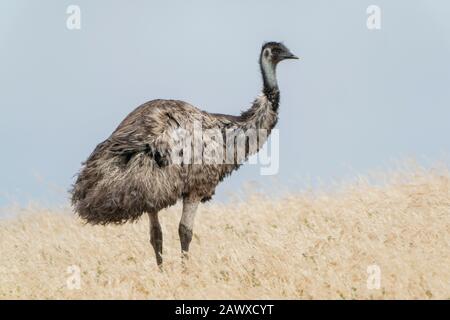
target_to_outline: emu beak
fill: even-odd
[[[281,56],[281,57],[283,60],[288,59],[299,59],[299,57],[298,57],[289,51],[285,51]]]
[[[286,59],[298,59],[300,58],[295,55],[291,53],[284,58]]]

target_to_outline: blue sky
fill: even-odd
[[[268,190],[300,190],[313,180],[331,181],[389,166],[391,161],[412,157],[423,163],[443,160],[450,148],[450,63],[450,3],[446,1],[362,1],[217,1],[127,1],[47,0],[41,1],[5,0],[0,3],[0,146],[0,205],[19,202],[65,203],[73,176],[97,143],[105,139],[128,113],[143,102],[157,98],[169,98],[185,100],[207,111],[235,114],[246,108],[260,91],[261,83],[257,62],[261,44],[266,41],[282,41],[303,60],[281,64],[278,73],[281,96],[279,128],[280,136],[280,171],[275,177],[260,176],[258,166],[245,166],[225,181],[217,190],[218,199],[224,199],[247,181],[266,186]],[[71,3],[81,7],[81,30],[68,30],[66,9]],[[381,8],[381,30],[368,30],[366,8],[373,3]]]

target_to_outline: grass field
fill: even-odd
[[[0,298],[79,299],[91,298],[148,299],[184,298],[199,299],[265,299],[269,298],[306,299],[425,299],[450,298],[450,174],[446,167],[426,170],[418,167],[401,172],[391,172],[378,177],[379,184],[370,183],[363,179],[325,191],[305,192],[288,195],[278,200],[271,200],[261,196],[249,196],[245,203],[217,204],[213,201],[200,207],[195,227],[190,259],[183,269],[180,262],[177,226],[180,215],[179,205],[162,212],[161,217],[164,235],[164,272],[158,271],[149,241],[147,216],[143,216],[139,222],[122,226],[87,226],[71,214],[70,209],[53,211],[35,207],[10,209],[18,212],[17,216],[0,220]],[[373,280],[374,268],[379,270],[379,289]],[[72,279],[80,279],[80,288],[73,287]]]

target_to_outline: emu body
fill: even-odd
[[[183,198],[183,212],[179,227],[179,233],[182,252],[187,254],[192,237],[192,232],[196,211],[199,203],[209,200],[214,194],[216,186],[228,175],[240,166],[240,162],[220,163],[173,162],[172,156],[180,142],[174,133],[181,129],[195,138],[195,124],[201,124],[202,130],[216,130],[225,136],[225,132],[242,132],[250,129],[271,131],[278,121],[279,91],[276,79],[276,66],[281,60],[296,58],[283,44],[272,42],[263,45],[260,56],[260,65],[264,84],[262,94],[257,97],[250,108],[238,116],[207,113],[183,101],[173,100],[155,100],[145,103],[137,108],[127,116],[109,138],[98,145],[83,165],[71,192],[74,209],[80,217],[93,224],[123,223],[137,219],[144,213],[148,213],[150,220],[150,241],[154,249],[158,265],[162,265],[162,233],[158,218],[158,211],[174,204]],[[224,150],[225,146],[209,136],[200,142],[218,152]],[[259,138],[256,148],[245,150],[245,157],[257,152],[268,137]]]

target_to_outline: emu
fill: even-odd
[[[218,130],[223,135],[232,133],[231,145],[238,133],[249,130],[265,130],[267,135],[257,138],[257,145],[252,148],[247,140],[244,146],[244,159],[257,152],[267,139],[267,136],[277,123],[280,95],[276,74],[276,68],[279,62],[288,59],[298,59],[284,44],[276,42],[268,42],[262,46],[259,62],[263,83],[262,93],[255,99],[251,107],[238,116],[208,113],[182,101],[174,100],[155,100],[144,103],[129,114],[109,137],[98,145],[84,163],[70,192],[74,211],[88,223],[105,225],[110,223],[119,224],[138,219],[142,214],[147,213],[150,221],[150,241],[155,253],[157,265],[162,267],[163,237],[158,215],[160,210],[176,203],[181,198],[183,202],[182,215],[179,227],[182,257],[187,257],[193,233],[194,220],[199,203],[207,201],[212,197],[218,184],[240,166],[243,161],[236,161],[237,151],[232,151],[233,162],[219,161],[211,163],[192,161],[192,151],[178,148],[182,140],[176,133],[181,130],[194,137],[194,142],[200,138],[195,132],[195,124],[200,123],[203,130]],[[203,137],[200,146],[211,148],[219,154],[228,150],[226,145],[211,137]],[[174,161],[174,155],[181,157],[183,161]]]

